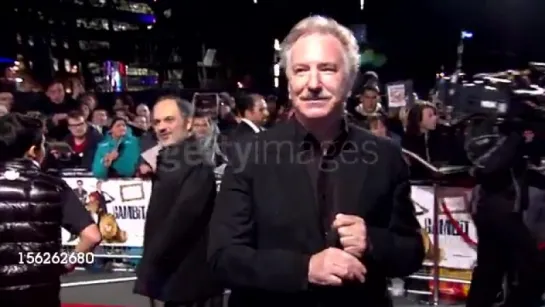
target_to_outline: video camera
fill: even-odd
[[[545,88],[541,87],[544,79],[545,64],[537,63],[530,63],[531,70],[518,71],[511,70],[493,73],[480,73],[468,78],[463,73],[438,78],[436,88],[437,98],[446,106],[452,107],[456,113],[468,115],[477,114],[496,117],[505,120],[511,120],[529,122],[545,120]]]
[[[437,81],[436,92],[437,98],[445,107],[453,109],[455,116],[448,124],[458,140],[458,144],[463,144],[467,157],[472,163],[496,145],[501,135],[513,131],[523,132],[532,131],[536,137],[536,143],[541,143],[545,133],[545,88],[542,87],[544,78],[545,64],[535,63],[530,63],[530,69],[522,71],[511,70],[494,73],[481,73],[468,77],[462,73],[449,76],[441,76]],[[535,150],[527,155],[535,157],[544,155],[545,150],[534,146]]]

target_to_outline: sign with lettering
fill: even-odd
[[[472,269],[476,262],[476,253],[475,244],[477,241],[477,236],[476,229],[469,211],[469,195],[471,191],[467,189],[453,188],[445,187],[438,191],[438,198],[440,202],[440,210],[437,228],[439,236],[439,245],[441,261],[439,266],[443,268],[468,270]],[[432,187],[418,186],[412,186],[412,197],[418,219],[422,228],[423,238],[426,244],[428,261],[433,259],[433,233],[434,227],[433,222],[434,196]]]
[[[80,178],[63,178],[73,190],[98,225],[103,237],[102,245],[108,245],[134,247],[141,247],[143,243],[144,227],[151,190],[151,182],[135,178],[131,179],[112,179],[103,181],[88,177]],[[79,240],[63,229],[62,238],[63,245],[75,245]]]

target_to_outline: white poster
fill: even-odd
[[[403,107],[407,105],[407,95],[404,83],[398,83],[400,84],[395,84],[387,85],[388,106],[394,108]]]
[[[101,245],[107,245],[133,247],[141,247],[143,244],[144,226],[151,190],[151,182],[138,179],[114,179],[103,181],[87,177],[81,178],[66,178],[64,179],[80,199],[95,221],[98,225],[104,240]],[[71,234],[63,229],[62,238],[63,245],[75,245],[78,241],[77,237],[69,235]]]
[[[449,188],[442,188],[439,198],[447,210],[443,210],[442,205],[439,216],[439,244],[441,261],[440,266],[445,268],[460,269],[472,269],[476,261],[476,251],[474,243],[477,243],[477,235],[475,227],[468,209],[469,189]],[[428,239],[425,238],[428,260],[433,259],[433,214],[434,196],[432,187],[418,186],[412,186],[412,197],[420,224],[424,232],[427,233]]]

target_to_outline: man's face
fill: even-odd
[[[293,45],[291,50],[290,67],[288,67],[288,85],[295,112],[307,118],[323,118],[341,110],[349,91],[347,69],[341,43],[337,38],[328,34],[311,34],[302,37]]]
[[[3,105],[0,105],[0,117],[8,114],[9,112],[7,108]]]
[[[153,109],[153,127],[159,141],[163,146],[167,146],[178,143],[184,139],[187,134],[188,126],[187,118],[183,117],[177,105],[175,100],[169,99],[158,102]]]
[[[126,111],[120,109],[115,111],[115,116],[123,119],[128,121],[129,119],[129,118]]]
[[[145,105],[144,104],[140,104],[136,109],[136,113],[138,116],[142,116],[148,118],[150,117],[150,112],[149,108]]]
[[[107,117],[107,112],[104,110],[95,110],[94,112],[93,110],[92,122],[94,125],[101,126],[107,126],[108,116]]]
[[[60,83],[55,83],[48,87],[48,88],[46,92],[46,96],[54,103],[59,104],[63,102],[65,97],[65,95],[64,86]]]
[[[146,130],[150,129],[149,128],[149,125],[148,118],[143,116],[137,116],[134,120],[135,125],[141,129]]]
[[[125,108],[125,106],[123,100],[121,98],[117,98],[114,103],[114,107],[112,108],[117,109],[121,109]]]
[[[83,101],[88,107],[90,110],[94,110],[95,109],[97,105],[97,101],[96,101],[95,97],[88,95],[90,96],[86,96]]]
[[[361,102],[364,110],[364,111],[369,112],[375,112],[378,101],[378,94],[376,91],[370,90],[365,90],[363,94],[360,97],[360,104]]]
[[[249,120],[257,124],[257,125],[261,125],[265,124],[269,115],[267,104],[263,98],[256,98],[255,101],[254,105],[252,109],[246,112],[246,116],[245,117]]]
[[[278,106],[276,101],[268,101],[267,103],[267,107],[269,115],[274,115],[278,114]]]
[[[0,106],[4,106],[8,111],[8,112],[10,111],[13,104],[14,100],[13,94],[9,92],[0,92]]]
[[[87,130],[87,125],[83,117],[79,117],[75,118],[68,118],[68,126],[71,134],[75,137],[82,137],[86,134]]]
[[[204,117],[194,117],[193,119],[192,126],[192,130],[196,137],[199,138],[206,137],[209,133],[210,127],[208,118]]]
[[[421,125],[424,129],[429,131],[434,130],[435,130],[437,123],[437,117],[435,109],[434,109],[430,107],[427,107],[422,110],[422,120]]]
[[[88,105],[84,103],[85,104],[81,104],[80,109],[80,110],[83,114],[85,119],[88,119],[90,114],[91,110]]]

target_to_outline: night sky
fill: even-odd
[[[383,79],[391,81],[407,78],[415,79],[418,88],[427,88],[432,85],[435,72],[443,66],[450,71],[456,64],[456,47],[462,29],[474,32],[474,38],[466,44],[464,67],[468,72],[519,67],[529,60],[544,60],[545,19],[541,18],[545,8],[545,1],[531,0],[416,0],[412,1],[392,0],[366,0],[364,12],[359,10],[359,0],[314,0],[260,0],[256,6],[249,0],[239,0],[235,6],[232,1],[222,5],[217,1],[199,1],[204,9],[183,10],[182,0],[174,10],[180,14],[179,21],[190,35],[197,35],[219,49],[220,58],[234,67],[237,74],[251,73],[259,82],[269,83],[273,55],[272,46],[274,38],[282,39],[295,22],[311,14],[324,14],[335,18],[345,25],[367,23],[369,46],[387,56],[388,61],[385,66],[377,70]],[[199,12],[200,20],[195,25],[195,10]]]

